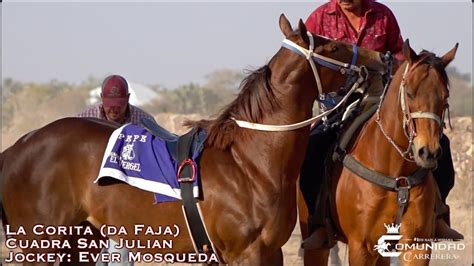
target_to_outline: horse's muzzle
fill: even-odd
[[[434,168],[437,166],[437,162],[440,157],[441,157],[442,153],[442,149],[438,146],[434,151],[429,149],[427,146],[421,146],[415,153],[415,160],[417,164],[421,167],[426,168]]]

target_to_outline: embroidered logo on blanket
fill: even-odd
[[[156,202],[174,201],[180,199],[180,188],[176,176],[178,164],[170,155],[165,141],[153,135],[141,126],[127,124],[114,131],[110,137],[102,162],[98,178],[93,182],[97,183],[102,177],[111,177],[125,182],[133,186],[155,193],[155,198]],[[193,193],[195,197],[199,197],[198,181],[199,177],[199,171],[198,171],[194,185]],[[192,159],[197,162],[198,158],[203,147],[198,147],[193,150]]]

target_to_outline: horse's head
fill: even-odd
[[[213,146],[224,149],[230,145],[239,134],[246,135],[250,131],[240,131],[234,130],[238,127],[266,131],[291,131],[311,125],[313,105],[317,95],[337,91],[346,84],[367,84],[373,72],[380,76],[387,73],[388,68],[380,53],[348,44],[313,35],[307,31],[305,24],[300,19],[297,31],[293,29],[286,17],[282,14],[279,21],[280,28],[285,37],[282,47],[267,65],[254,71],[242,81],[239,95],[219,116],[216,120],[210,121],[206,120],[195,123],[186,123],[188,125],[206,128],[208,132],[207,145]]]
[[[440,137],[442,133],[444,114],[448,107],[448,100],[449,95],[448,84],[449,80],[445,70],[446,66],[454,59],[458,45],[441,57],[437,57],[432,53],[424,51],[417,55],[409,46],[409,41],[406,40],[403,47],[403,53],[406,60],[405,64],[401,67],[400,71],[404,71],[400,88],[400,100],[404,124],[405,133],[409,138],[413,138],[412,150],[415,161],[420,167],[429,168],[436,167],[438,159],[442,152],[439,142]]]
[[[280,28],[286,39],[283,46],[299,55],[306,57],[310,64],[304,62],[297,65],[292,65],[288,61],[286,67],[296,69],[299,67],[305,67],[315,74],[311,84],[315,84],[319,93],[327,93],[337,91],[347,85],[347,80],[352,77],[357,77],[360,75],[366,75],[365,71],[372,73],[381,74],[376,76],[380,77],[387,72],[387,64],[383,61],[384,55],[378,52],[368,49],[362,48],[352,44],[336,41],[317,35],[313,35],[307,31],[305,25],[300,18],[297,30],[293,30],[283,13],[280,17]],[[378,87],[382,88],[381,82]]]

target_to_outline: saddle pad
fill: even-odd
[[[174,201],[181,199],[180,188],[177,178],[177,172],[178,164],[169,154],[165,141],[160,138],[153,135],[143,127],[131,124],[126,124],[114,131],[110,137],[104,154],[100,171],[98,176],[94,183],[98,183],[101,178],[110,177],[120,180],[133,186],[147,191],[154,192],[156,203],[161,202]],[[196,171],[196,179],[194,180],[193,195],[197,198],[199,197],[198,180],[200,171]],[[193,151],[192,159],[196,162],[202,149]]]

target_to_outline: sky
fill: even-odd
[[[267,63],[280,47],[283,37],[278,25],[279,14],[284,13],[295,27],[300,18],[305,20],[314,9],[325,1],[261,1],[257,2],[243,1],[170,2],[144,1],[137,3],[122,1],[82,2],[48,1],[7,1],[2,3],[2,77],[27,82],[48,82],[53,79],[77,84],[91,77],[102,78],[111,73],[120,74],[134,82],[171,88],[191,82],[203,83],[207,74],[222,68],[241,70],[254,69]],[[472,2],[467,0],[447,1],[393,1],[379,1],[388,6],[397,17],[403,38],[409,38],[412,48],[418,52],[425,48],[441,56],[453,47],[456,42],[460,43],[456,58],[451,64],[463,73],[472,73]]]

